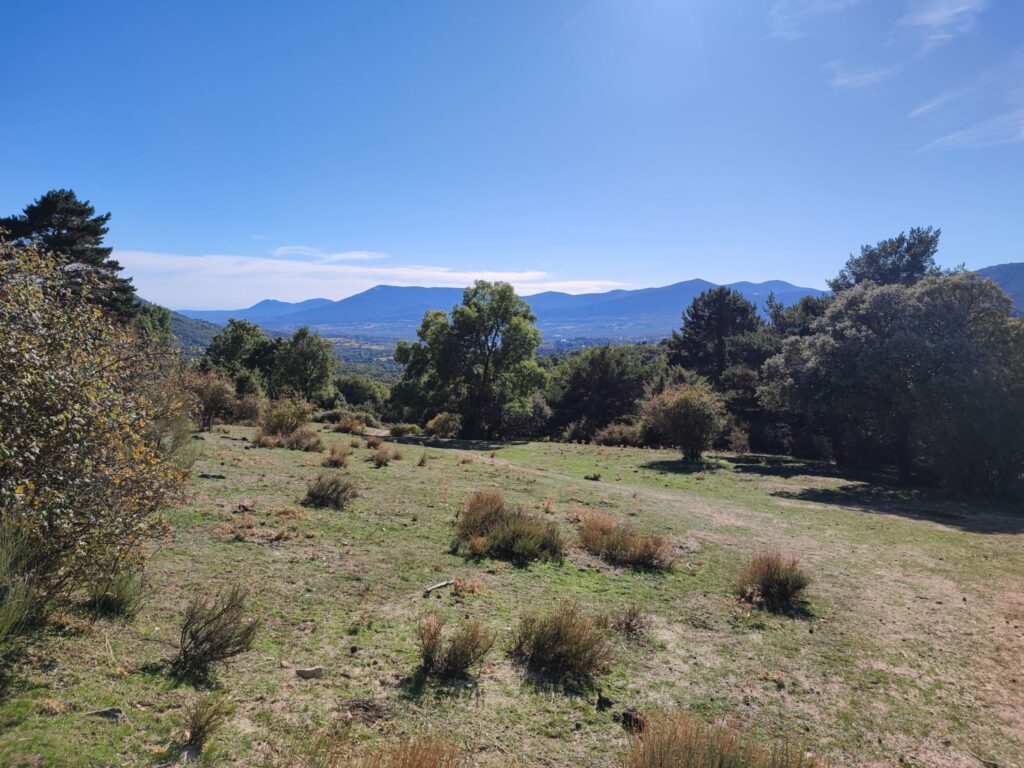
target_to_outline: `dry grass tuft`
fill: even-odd
[[[797,609],[802,601],[802,594],[810,582],[810,578],[799,566],[798,560],[794,557],[784,557],[777,551],[762,551],[754,554],[741,570],[736,582],[734,590],[738,598],[773,612],[789,612]]]
[[[672,547],[660,537],[639,533],[629,525],[617,522],[614,518],[602,513],[587,511],[580,515],[580,539],[582,546],[610,563],[638,569],[666,571],[673,567],[675,557]]]
[[[565,599],[548,614],[532,613],[523,616],[514,638],[512,654],[533,671],[562,678],[571,678],[581,682],[585,682],[608,667],[611,657],[611,648],[601,618],[584,613],[573,600]]]
[[[459,597],[464,597],[470,595],[479,595],[483,590],[482,583],[475,577],[470,579],[456,578],[453,581],[453,594]]]
[[[223,694],[215,693],[210,693],[193,698],[184,708],[184,718],[187,735],[185,746],[188,751],[194,754],[202,751],[210,737],[222,727],[231,712],[231,704]]]
[[[555,523],[544,520],[519,508],[507,508],[501,494],[495,491],[482,491],[474,494],[467,502],[456,523],[456,534],[455,551],[464,550],[474,557],[488,556],[521,564],[534,560],[560,559],[564,548],[561,536]]]
[[[308,452],[320,452],[323,448],[322,442],[320,436],[310,429],[303,428],[294,431],[283,438],[283,443],[284,447],[292,450],[298,450]]]
[[[380,468],[388,465],[392,458],[392,452],[388,446],[380,445],[374,451],[366,456],[365,461],[373,463],[376,468]]]
[[[421,467],[425,466],[427,462],[428,456],[425,450],[420,456],[416,462],[416,466]]]
[[[308,506],[323,508],[343,509],[347,503],[357,496],[355,484],[352,480],[336,474],[321,474],[309,483],[306,495],[302,503]]]
[[[379,436],[375,435],[371,435],[366,437],[366,447],[369,449],[376,449],[382,446],[384,442],[383,438]]]
[[[470,668],[480,663],[493,646],[494,640],[493,634],[477,620],[468,621],[446,639],[444,632],[445,621],[436,613],[427,613],[420,621],[417,628],[417,639],[420,647],[421,661],[421,669],[424,674],[432,674],[444,679],[453,679],[465,677]]]
[[[333,426],[332,431],[340,433],[346,433],[358,435],[364,434],[367,427],[364,421],[350,414],[343,414],[339,416],[337,423]]]
[[[821,765],[816,760],[789,746],[763,746],[731,729],[717,725],[706,725],[684,711],[654,715],[647,719],[643,732],[635,732],[621,762],[622,768],[811,768]]]
[[[650,623],[649,617],[644,612],[642,606],[637,603],[631,603],[624,608],[607,613],[604,618],[609,628],[624,635],[634,638],[642,636],[646,631]]]
[[[332,445],[329,450],[328,454],[320,464],[325,467],[342,468],[347,467],[351,451],[350,449],[336,445]]]

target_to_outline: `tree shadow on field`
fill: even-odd
[[[421,446],[425,448],[435,448],[441,450],[461,450],[466,451],[489,452],[516,445],[525,445],[529,441],[511,441],[456,439],[446,439],[415,436],[404,436],[400,437],[386,437],[389,442],[413,446]]]
[[[1018,502],[966,498],[962,499],[950,498],[934,490],[857,482],[826,488],[809,488],[773,491],[771,495],[778,498],[842,507],[871,514],[890,515],[933,522],[973,533],[1000,534],[1024,532],[1024,511]]]
[[[713,460],[689,461],[682,459],[675,460],[653,460],[641,464],[641,468],[663,473],[687,475],[716,471],[722,469],[722,465]]]

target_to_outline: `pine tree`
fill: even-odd
[[[22,213],[0,219],[0,227],[13,242],[25,244],[31,241],[37,241],[44,251],[60,261],[62,266],[88,271],[93,281],[93,301],[123,320],[132,318],[138,311],[134,288],[129,278],[120,277],[121,265],[111,257],[112,248],[103,246],[103,239],[107,232],[110,213],[97,215],[93,206],[87,201],[81,201],[72,190],[61,189],[50,191],[25,207]]]

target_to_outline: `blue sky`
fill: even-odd
[[[475,277],[510,279],[524,294],[552,288],[575,292],[665,284],[699,276],[716,282],[778,278],[819,288],[857,247],[919,224],[943,227],[942,262],[976,267],[1024,259],[1024,2],[1005,0],[780,0],[428,2],[70,2],[14,0],[5,4],[2,72],[0,211],[12,213],[49,188],[70,187],[113,216],[109,239],[143,296],[176,308],[236,307],[264,299],[341,298],[376,284],[462,285]]]

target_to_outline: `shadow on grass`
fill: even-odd
[[[784,490],[773,491],[770,495],[780,498],[846,508],[872,514],[891,515],[934,522],[974,533],[1000,534],[1024,532],[1024,511],[1010,501],[1000,502],[984,499],[950,499],[933,490],[855,482],[829,488],[806,488],[792,491]]]
[[[445,698],[472,698],[480,695],[478,682],[476,678],[468,675],[454,678],[447,678],[429,674],[424,668],[420,667],[414,673],[403,678],[399,683],[402,698],[417,703],[421,703],[428,698],[436,701]]]
[[[706,460],[700,461],[690,461],[680,459],[676,460],[654,460],[640,464],[641,468],[664,473],[690,475],[707,472],[713,472],[723,468],[721,464],[715,461]]]
[[[525,445],[529,441],[507,441],[456,439],[445,439],[415,436],[405,436],[401,437],[388,437],[387,441],[399,444],[412,445],[443,450],[457,450],[483,452],[489,452],[516,445]]]

